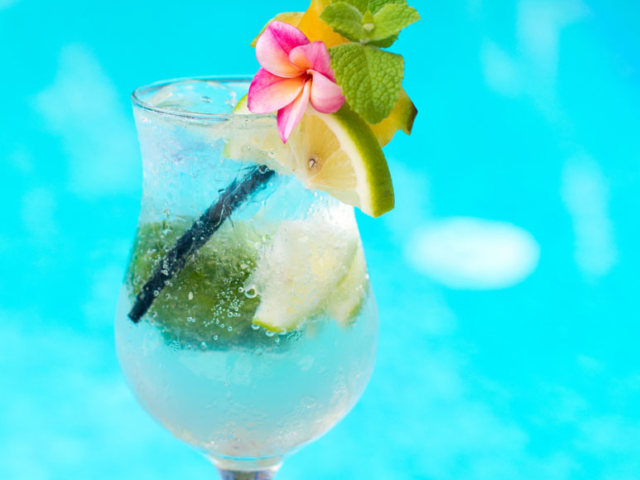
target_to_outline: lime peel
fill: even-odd
[[[377,140],[371,129],[358,115],[345,105],[339,112],[330,115],[319,113],[312,109],[308,110],[301,124],[302,140],[302,148],[293,150],[298,156],[298,169],[294,172],[307,186],[325,191],[345,203],[358,207],[365,213],[373,217],[377,217],[393,209],[394,205],[393,187],[387,161]],[[324,172],[329,166],[341,175],[353,174],[355,181],[348,190],[339,185],[346,182],[337,175],[333,177]],[[335,140],[339,144],[339,150],[331,151],[322,151]],[[323,123],[325,131],[321,133]],[[328,164],[332,158],[334,163]]]
[[[234,136],[227,140],[223,155],[234,160],[263,163],[281,174],[294,174],[309,188],[325,191],[344,203],[357,207],[370,216],[377,217],[393,209],[394,205],[393,187],[387,162],[378,140],[369,125],[346,105],[335,114],[322,114],[309,107],[302,121],[286,145],[281,141],[274,123],[270,128],[262,128],[254,133]],[[245,97],[239,101],[233,112],[237,115],[250,115]]]
[[[345,326],[359,311],[368,288],[368,278],[366,274],[366,265],[359,240],[353,229],[330,226],[318,216],[311,219],[283,222],[269,244],[259,255],[255,269],[245,284],[245,288],[255,288],[259,295],[260,303],[255,312],[253,323],[273,332],[278,333],[298,329],[306,320],[326,315]]]

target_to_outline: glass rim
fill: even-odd
[[[168,116],[186,119],[221,121],[228,121],[235,117],[269,118],[274,116],[269,114],[223,113],[213,113],[193,112],[186,110],[175,110],[171,108],[165,108],[152,105],[143,99],[143,95],[152,90],[190,80],[213,81],[224,84],[227,83],[238,83],[247,85],[247,89],[253,78],[252,76],[246,75],[210,75],[206,76],[181,77],[157,81],[143,85],[135,89],[131,95],[132,103],[136,106],[148,111]]]

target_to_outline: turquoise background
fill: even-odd
[[[414,0],[424,19],[404,32],[395,47],[407,60],[405,86],[420,110],[412,138],[401,135],[386,149],[397,191],[397,210],[375,221],[358,215],[381,315],[382,331],[377,368],[365,396],[348,418],[325,437],[292,457],[281,471],[280,479],[587,480],[632,480],[640,475],[640,378],[638,297],[640,260],[640,4],[631,0]],[[115,357],[112,328],[115,305],[140,201],[141,169],[128,94],[138,85],[166,78],[215,74],[253,74],[258,66],[248,42],[275,12],[305,9],[304,0],[275,2],[0,0],[0,342],[0,476],[2,480],[216,478],[209,463],[147,418],[125,386]]]

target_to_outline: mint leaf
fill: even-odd
[[[360,44],[344,44],[330,48],[331,65],[336,75],[337,82],[341,86],[347,102],[366,122],[373,125],[379,123],[390,114],[399,98],[404,71],[404,59],[399,55],[384,51],[372,46],[367,46]]]
[[[368,43],[370,45],[376,46],[382,48],[387,48],[391,46],[398,38],[398,34],[393,36],[389,37],[382,40],[373,40]]]
[[[355,42],[368,41],[369,37],[362,24],[363,16],[361,12],[354,6],[343,1],[341,1],[325,7],[319,18],[332,27],[334,31],[342,35],[348,39]]]
[[[363,14],[366,13],[369,7],[369,0],[332,0],[331,4],[335,4],[340,2],[344,2],[349,4],[353,6],[358,9],[359,12]]]
[[[324,8],[320,16],[323,21],[332,27],[334,31],[342,35],[351,41],[386,48],[390,46],[396,41],[401,30],[419,20],[420,16],[416,10],[406,4],[406,0],[333,0],[331,4]]]
[[[375,14],[380,10],[386,5],[391,4],[403,5],[407,5],[407,0],[369,0],[368,5],[369,10],[374,14]]]
[[[387,4],[378,11],[373,17],[375,28],[369,34],[371,41],[383,41],[398,35],[404,28],[420,20],[420,16],[415,9],[406,5],[394,4]]]

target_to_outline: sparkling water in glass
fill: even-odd
[[[118,305],[116,335],[118,357],[128,383],[145,410],[175,435],[210,458],[226,479],[272,478],[286,455],[321,436],[346,415],[362,394],[373,370],[378,332],[378,318],[353,209],[322,192],[307,189],[294,175],[274,174],[262,164],[276,169],[281,156],[298,154],[292,146],[274,144],[275,117],[233,113],[234,107],[248,89],[248,80],[195,79],[157,83],[134,92],[135,117],[142,151],[144,186],[138,228]],[[183,257],[184,264],[177,268],[168,261],[185,232],[202,231],[201,216],[216,201],[226,215],[210,238],[202,237],[201,246]],[[153,298],[139,318],[129,316],[145,284],[154,274],[164,279],[150,291]],[[259,187],[252,188],[237,206],[223,200],[245,184],[245,180],[271,174]]]

